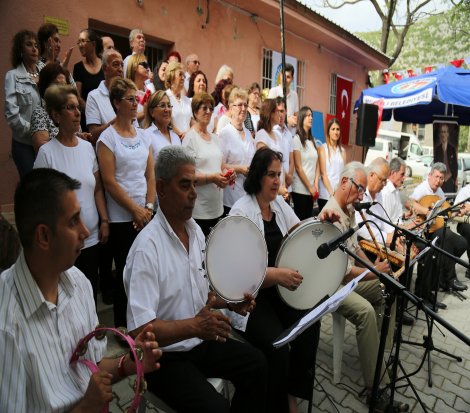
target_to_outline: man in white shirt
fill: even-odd
[[[458,223],[457,228],[457,232],[467,240],[467,259],[470,260],[470,226],[469,222],[470,210],[470,202],[466,201],[462,206],[460,215],[463,215],[465,218],[465,222]],[[465,200],[470,197],[470,184],[467,185],[460,189],[454,201],[454,204],[457,204]],[[470,278],[470,269],[467,269],[465,276],[466,278]]]
[[[404,215],[403,212],[403,207],[400,195],[400,189],[404,183],[406,167],[405,161],[398,157],[395,157],[390,161],[388,181],[382,191],[382,204],[386,212],[392,223],[397,224],[402,224]]]
[[[232,412],[264,412],[267,375],[266,359],[260,351],[249,345],[229,338],[230,324],[228,317],[212,310],[218,308],[226,308],[244,315],[254,307],[254,301],[250,294],[242,304],[228,304],[210,291],[204,264],[205,239],[201,229],[191,217],[197,195],[195,189],[196,181],[195,160],[184,147],[168,146],[160,151],[156,164],[157,191],[160,204],[154,218],[138,235],[129,253],[124,274],[124,281],[128,297],[127,318],[129,331],[139,332],[147,323],[152,323],[165,352],[159,371],[146,376],[149,389],[155,393],[177,411]],[[206,377],[219,377],[230,380],[236,388],[231,404],[207,382]]]
[[[455,262],[446,256],[441,255],[437,260],[440,264],[438,269],[436,262],[431,262],[430,258],[431,254],[428,254],[425,260],[425,269],[422,274],[422,276],[418,275],[416,282],[416,293],[425,300],[433,301],[432,290],[437,289],[437,285],[436,277],[439,277],[439,286],[445,290],[465,291],[468,287],[461,283],[457,278],[455,270]],[[430,213],[430,207],[422,206],[419,202],[425,195],[435,195],[442,199],[445,197],[442,187],[446,171],[446,165],[440,162],[436,162],[432,167],[427,179],[417,186],[409,198],[412,200],[412,207],[415,212],[425,217]],[[438,236],[440,240],[438,243],[445,250],[455,256],[459,257],[467,250],[467,241],[462,237],[454,233],[450,228],[446,228],[446,232],[445,241],[442,240],[443,232],[443,227],[430,234],[429,238],[433,239]]]
[[[132,29],[129,35],[129,42],[132,53],[125,58],[123,63],[124,77],[126,77],[127,69],[127,65],[131,55],[133,54],[143,54],[145,51],[146,42],[145,37],[141,29]]]
[[[187,56],[185,60],[186,68],[184,84],[184,89],[185,87],[186,92],[188,92],[189,86],[189,81],[192,74],[198,70],[200,66],[200,62],[198,56],[195,54],[191,54]]]
[[[103,52],[102,59],[102,67],[104,74],[105,80],[101,81],[97,89],[92,90],[88,95],[86,105],[86,113],[87,125],[92,136],[92,144],[95,145],[101,134],[107,127],[114,123],[116,116],[109,97],[109,88],[112,80],[116,77],[123,77],[123,63],[121,54],[117,51],[113,49],[108,49]]]
[[[287,107],[287,123],[289,127],[292,134],[295,135],[295,130],[297,126],[297,117],[299,109],[299,102],[297,93],[291,89],[291,85],[294,77],[294,67],[290,64],[286,64],[285,68],[286,88],[287,95],[286,99]],[[283,87],[282,82],[280,85],[275,87],[271,88],[268,94],[268,99],[274,99],[277,97],[283,97]]]
[[[136,367],[128,354],[120,359],[103,358],[106,348],[106,341],[91,340],[84,358],[99,366],[99,372],[93,373],[82,363],[71,365],[70,360],[79,340],[95,329],[98,322],[91,285],[83,273],[73,265],[89,233],[80,216],[80,206],[75,192],[80,186],[79,182],[56,170],[39,168],[32,171],[24,177],[18,186],[15,195],[15,219],[23,249],[15,264],[0,275],[0,412],[66,412],[101,411],[112,398],[111,383],[118,379],[135,373]],[[149,324],[136,339],[136,343],[144,350],[144,370],[150,372],[159,367],[156,361],[161,355]]]

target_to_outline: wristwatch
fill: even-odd
[[[148,202],[145,206],[145,208],[151,211],[155,210],[154,209],[154,204],[149,202],[149,204]]]

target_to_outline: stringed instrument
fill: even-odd
[[[442,198],[437,195],[425,195],[421,199],[417,201],[420,205],[426,208],[431,211],[435,204],[442,199]],[[429,228],[428,232],[431,234],[438,230],[444,226],[444,218],[441,216],[437,216],[434,220]],[[426,215],[421,214],[417,214],[416,224],[423,222],[427,219]],[[442,209],[450,208],[450,204],[446,201],[442,204]]]

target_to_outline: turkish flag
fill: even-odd
[[[454,60],[450,62],[451,64],[457,68],[460,68],[465,61],[464,59],[456,59],[458,60]]]
[[[337,75],[336,88],[336,116],[341,126],[341,143],[345,145],[349,144],[350,118],[352,106],[352,81],[341,77]]]
[[[433,66],[426,66],[424,69],[424,73],[427,74],[432,72],[433,68]]]

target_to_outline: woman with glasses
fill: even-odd
[[[228,214],[234,203],[245,194],[243,186],[252,159],[255,152],[254,141],[249,130],[243,125],[247,115],[248,99],[248,94],[244,89],[234,88],[231,93],[228,101],[229,105],[229,111],[231,122],[220,131],[219,136],[224,157],[225,168],[233,170],[237,175],[236,179],[233,186],[227,186],[224,190],[223,202],[224,208],[224,213]]]
[[[40,147],[34,168],[52,168],[60,171],[81,182],[81,187],[77,192],[77,196],[80,203],[82,220],[90,232],[89,237],[84,241],[84,245],[75,263],[91,282],[96,304],[97,294],[98,268],[99,256],[99,243],[106,243],[109,235],[109,219],[98,165],[94,149],[90,143],[78,137],[77,133],[80,128],[80,111],[77,90],[69,85],[52,85],[45,91],[45,100],[48,113],[58,127],[58,133],[49,141]]]
[[[152,83],[150,88],[148,87],[149,71],[149,67],[146,56],[143,54],[132,54],[129,58],[125,75],[126,78],[131,80],[135,85],[137,87],[136,96],[138,100],[137,117],[137,121],[140,123],[145,118],[145,106],[151,93],[155,92]]]
[[[316,352],[320,333],[320,323],[315,324],[307,329],[287,346],[275,350],[271,344],[284,331],[308,312],[294,309],[283,302],[275,286],[280,285],[292,291],[296,290],[302,282],[302,275],[292,268],[275,268],[276,258],[284,236],[299,220],[291,208],[278,193],[281,184],[282,164],[282,154],[265,146],[256,152],[249,167],[244,186],[246,194],[233,205],[229,215],[241,215],[253,221],[264,236],[268,251],[268,266],[265,278],[256,299],[256,308],[247,316],[243,317],[232,312],[228,314],[232,319],[232,325],[253,345],[263,351],[268,363],[268,383],[266,412],[275,413],[297,412],[297,398],[310,399],[313,387]]]
[[[297,133],[293,140],[294,152],[293,150],[294,166],[294,172],[292,186],[292,198],[296,215],[302,220],[312,217],[312,212],[314,200],[318,197],[318,181],[320,176],[319,169],[318,156],[315,142],[311,133],[312,121],[312,113],[309,107],[303,106],[298,114]]]
[[[320,172],[321,178],[319,182],[319,194],[318,205],[321,210],[329,199],[333,194],[339,182],[339,177],[346,163],[346,153],[341,144],[341,133],[340,124],[337,119],[331,119],[328,123],[326,130],[326,143],[321,146],[318,150],[318,161],[320,165]]]
[[[172,124],[175,132],[181,140],[183,140],[187,131],[190,129],[192,116],[191,101],[184,93],[184,71],[181,63],[174,61],[168,63],[166,70],[166,77],[165,84],[167,88],[166,93],[170,100],[172,107]]]
[[[85,103],[89,92],[97,88],[102,80],[104,80],[104,74],[102,68],[101,56],[103,49],[102,39],[91,29],[84,29],[79,33],[79,37],[77,43],[82,59],[82,60],[74,65],[73,74],[80,97],[81,97]],[[87,127],[84,108],[83,107],[81,122],[82,131],[88,131]]]
[[[109,93],[110,100],[116,114],[115,122],[102,132],[97,143],[97,153],[102,178],[105,189],[110,223],[110,241],[116,268],[116,283],[114,291],[114,318],[115,326],[126,326],[126,316],[127,298],[123,285],[123,272],[128,252],[137,234],[150,220],[154,209],[155,193],[155,181],[152,152],[149,141],[142,129],[134,127],[133,122],[137,114],[138,101],[136,96],[137,88],[133,82],[128,79],[116,78],[111,82]]]
[[[261,103],[260,94],[261,89],[258,83],[254,82],[249,86],[248,91],[248,109],[247,116],[245,121],[245,125],[250,131],[254,138],[260,117],[260,107]]]
[[[197,70],[190,75],[189,82],[188,91],[187,96],[191,99],[195,94],[199,93],[208,92],[207,87],[207,78],[203,71]],[[207,128],[209,132],[214,132],[217,128],[217,120],[218,120],[214,111],[211,117],[211,121]]]
[[[210,232],[211,229],[223,215],[223,191],[219,190],[226,187],[230,181],[235,179],[235,172],[228,176],[223,168],[223,155],[219,139],[216,135],[207,131],[207,127],[210,122],[214,107],[214,100],[208,93],[199,93],[194,96],[191,103],[192,111],[195,121],[193,126],[187,133],[183,141],[183,146],[187,147],[196,160],[197,197],[192,215],[201,228],[206,237]]]

